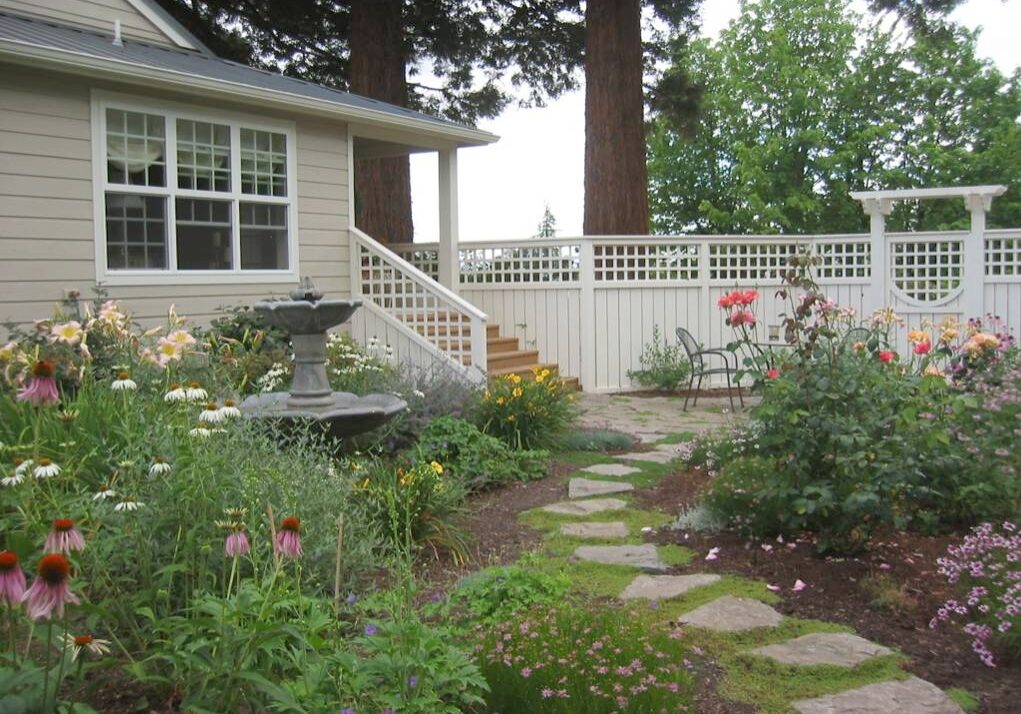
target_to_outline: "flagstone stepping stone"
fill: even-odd
[[[664,572],[667,566],[660,560],[654,544],[643,544],[642,545],[596,546],[581,546],[576,549],[575,556],[581,559],[608,565],[624,565],[639,568],[648,572]]]
[[[817,698],[792,702],[792,707],[801,714],[888,714],[893,711],[899,714],[963,714],[963,710],[935,685],[916,677],[905,680],[884,682]]]
[[[688,575],[638,575],[619,596],[622,600],[640,599],[657,600],[664,600],[677,597],[695,588],[707,586],[720,580],[720,576],[715,574],[692,574]]]
[[[605,476],[611,476],[615,477],[626,476],[636,473],[641,473],[641,469],[623,464],[612,463],[610,464],[596,464],[582,469],[583,472]]]
[[[644,461],[665,464],[673,460],[677,454],[656,450],[643,452],[633,452],[614,456],[618,459],[628,461]]]
[[[763,627],[775,627],[783,620],[782,615],[770,606],[757,600],[725,595],[681,616],[680,622],[694,626],[721,632],[738,632]]]
[[[643,445],[657,442],[666,437],[665,434],[654,432],[640,432],[635,435]]]
[[[587,522],[563,524],[560,531],[564,535],[583,538],[624,538],[630,535],[626,523],[616,521],[610,522]]]
[[[831,665],[845,667],[853,667],[874,657],[892,654],[892,650],[850,633],[813,633],[784,642],[766,646],[751,650],[752,654],[769,658],[784,664],[809,666],[814,665]]]
[[[568,494],[570,499],[578,499],[624,492],[633,491],[635,487],[629,483],[614,482],[594,480],[582,478],[573,478],[569,483],[569,492]]]
[[[619,510],[626,507],[627,503],[620,499],[608,498],[606,499],[593,499],[582,501],[569,501],[556,503],[545,506],[542,510],[555,514],[577,516],[584,516],[606,511]]]

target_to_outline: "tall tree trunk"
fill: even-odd
[[[349,89],[354,93],[400,106],[407,106],[406,59],[404,45],[403,0],[351,0]],[[408,155],[390,158],[357,160],[355,164],[355,224],[366,233],[384,243],[412,242],[414,234],[411,204],[410,167]]]
[[[649,233],[648,183],[647,175],[642,76],[641,0],[588,0],[586,4],[585,107],[585,179],[584,233],[588,235],[615,234],[645,235]]]

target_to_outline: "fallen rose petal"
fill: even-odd
[[[708,553],[705,557],[705,560],[709,561],[717,559],[720,548],[718,547],[712,547]]]
[[[797,579],[795,583],[791,589],[795,592],[799,592],[803,590],[807,587],[806,583],[800,579]]]
[[[772,584],[767,584],[766,587],[769,590],[773,592],[778,592],[782,589],[780,586]]]

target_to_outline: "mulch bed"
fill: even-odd
[[[1021,712],[1021,658],[1000,662],[996,670],[984,666],[971,650],[970,639],[956,628],[929,629],[929,620],[946,599],[960,596],[937,571],[936,561],[958,537],[930,537],[901,532],[877,533],[868,552],[853,558],[820,558],[811,539],[802,539],[792,547],[772,541],[770,553],[733,535],[706,536],[667,530],[658,533],[651,539],[660,543],[680,543],[702,555],[712,547],[721,548],[717,561],[698,560],[692,565],[700,571],[744,575],[784,587],[778,610],[786,615],[837,622],[852,627],[862,636],[885,645],[895,647],[911,658],[907,670],[943,688],[962,687],[981,699],[980,713],[1007,714]],[[643,506],[677,513],[696,502],[709,477],[695,469],[664,480],[654,488],[642,490],[636,495]],[[884,605],[874,604],[875,594],[862,587],[862,582],[878,576],[888,578],[894,597]],[[799,578],[809,586],[800,593],[790,592],[790,586]]]

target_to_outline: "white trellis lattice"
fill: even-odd
[[[1021,278],[1021,234],[998,237],[988,237],[985,242],[985,275],[991,277]]]
[[[949,300],[960,291],[963,271],[963,245],[961,240],[898,240],[890,242],[890,274],[893,286],[905,297],[920,303],[937,304]]]
[[[847,240],[838,241],[820,240],[814,243],[814,251],[820,262],[816,270],[817,278],[823,280],[860,279],[870,278],[871,274],[871,252],[869,242],[864,240],[851,241]]]
[[[694,242],[688,244],[638,243],[630,241],[626,243],[604,244],[594,244],[593,249],[594,262],[593,269],[595,282],[622,281],[671,281],[676,282],[697,281],[699,276],[699,244]]]
[[[798,244],[794,242],[773,242],[765,243],[737,241],[733,242],[713,242],[709,244],[709,278],[713,283],[734,284],[742,283],[749,284],[774,283],[779,282],[786,267],[788,258],[798,253]]]

